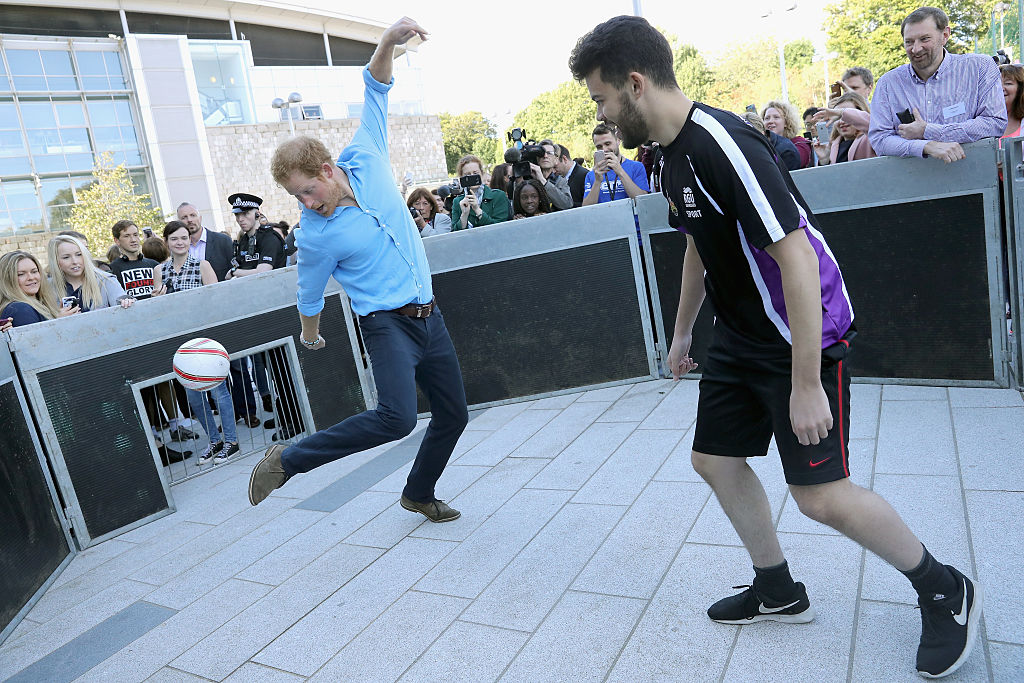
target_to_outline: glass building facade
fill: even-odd
[[[120,41],[87,38],[32,40],[5,37],[0,46],[0,236],[16,233],[65,229],[70,206],[76,202],[79,193],[93,182],[92,171],[98,155],[109,151],[116,164],[125,163],[140,193],[149,193],[148,164],[134,95]]]

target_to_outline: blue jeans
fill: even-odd
[[[235,419],[231,396],[227,386],[227,382],[223,382],[209,391],[220,414],[223,430],[223,440],[227,443],[236,443],[238,439],[236,430]],[[199,421],[212,443],[219,441],[216,423],[208,402],[204,394],[187,388],[186,393],[193,416]]]
[[[423,391],[430,403],[431,417],[402,494],[413,501],[426,502],[434,500],[434,487],[468,421],[468,412],[459,363],[440,310],[436,309],[428,318],[418,319],[391,312],[379,312],[360,317],[360,328],[373,370],[378,396],[377,409],[363,412],[310,436],[287,448],[282,455],[283,468],[288,476],[308,471],[351,454],[408,436],[416,425],[417,403],[416,384]]]

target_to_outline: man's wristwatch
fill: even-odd
[[[300,333],[299,338],[300,342],[307,347],[311,348],[315,346],[322,341],[322,337],[318,334],[316,340],[312,341],[307,341]]]

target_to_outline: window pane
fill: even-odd
[[[62,154],[54,155],[33,155],[33,159],[37,173],[68,172],[67,164]]]
[[[119,128],[115,127],[100,127],[98,128],[93,128],[93,134],[97,147],[97,151],[101,152],[119,148],[122,142],[120,134]]]
[[[2,189],[7,201],[8,208],[13,209],[30,209],[35,208],[38,212],[38,202],[35,191],[34,184],[31,180],[23,181],[6,182],[2,184]]]
[[[73,203],[70,181],[68,177],[61,177],[57,178],[50,178],[41,180],[40,187],[44,203],[48,204],[68,204]]]
[[[80,75],[105,75],[106,71],[102,52],[92,51],[76,51],[75,55]]]
[[[103,100],[89,100],[87,104],[91,125],[94,127],[117,125],[117,119],[113,101],[107,99]]]
[[[139,166],[143,164],[141,153],[139,150],[135,149],[126,148],[123,154],[125,161],[128,166]]]
[[[106,74],[113,76],[120,75],[122,72],[122,68],[119,53],[111,51],[102,52],[106,68]]]
[[[17,115],[14,102],[10,100],[0,101],[0,129],[13,129],[17,130],[21,128]]]
[[[128,126],[122,126],[120,129],[121,137],[126,148],[130,148],[139,149],[134,127]]]
[[[53,110],[52,102],[46,101],[21,101],[20,104],[22,116],[25,123],[25,127],[29,129],[38,128],[53,128],[57,125]]]
[[[16,130],[4,130],[0,132],[0,155],[5,157],[22,155],[26,155],[25,145],[20,131]]]
[[[75,193],[80,196],[80,193],[92,186],[95,181],[92,175],[88,176],[72,178],[72,182],[74,186]]]
[[[86,76],[81,78],[83,90],[92,91],[101,91],[110,89],[110,85],[106,76]]]
[[[63,51],[45,50],[41,52],[41,59],[45,73],[50,76],[69,76],[73,75],[72,65],[69,51]]]
[[[30,130],[26,131],[29,145],[33,155],[42,154],[57,154],[63,151],[58,129],[55,128],[51,129],[46,129]]]
[[[12,211],[11,215],[15,230],[26,232],[36,232],[43,231],[44,227],[42,222],[41,211],[38,209],[23,211]]]
[[[43,75],[42,64],[38,50],[8,49],[5,52],[12,75]]]
[[[48,77],[46,80],[48,90],[55,92],[76,91],[79,89],[76,79],[73,77]]]
[[[6,75],[0,74],[0,91],[7,92],[11,91],[11,85],[10,81]]]
[[[93,155],[89,153],[74,153],[66,155],[66,169],[74,172],[91,171],[94,167],[94,162]]]
[[[87,129],[83,128],[65,128],[60,131],[64,152],[69,154],[71,153],[92,152]]]
[[[82,103],[79,101],[66,101],[64,102],[55,102],[55,106],[59,123],[61,127],[76,126],[85,126],[85,118]]]
[[[127,100],[115,100],[114,104],[116,112],[117,119],[120,124],[126,124],[131,125],[133,121],[130,104]]]
[[[0,157],[0,176],[27,175],[31,173],[31,168],[28,157],[27,156],[4,157]]]
[[[13,80],[15,90],[27,92],[47,92],[46,79],[42,77],[19,76],[15,76]]]

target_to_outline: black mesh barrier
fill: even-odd
[[[314,420],[319,427],[329,426],[365,408],[340,301],[336,296],[328,298],[321,320],[321,333],[332,342],[325,349],[314,352],[305,351],[297,340],[299,325],[293,306],[280,309],[39,373],[40,386],[90,536],[94,538],[118,529],[166,508],[167,502],[146,435],[145,421],[139,418],[130,384],[170,372],[173,354],[180,345],[191,338],[205,336],[220,342],[231,354],[287,336],[295,337],[299,360]]]
[[[24,6],[4,4],[0,13],[0,34],[17,34],[78,37],[106,37],[110,34],[121,35],[123,30],[118,11],[85,9],[66,7],[59,8]]]
[[[253,58],[254,66],[327,66],[327,54],[322,33],[314,33],[263,25],[234,22],[239,40],[243,37],[250,42]]]
[[[0,511],[0,630],[4,629],[70,553],[68,545],[31,437],[31,427],[23,413],[14,383],[0,384]]]
[[[212,39],[231,40],[230,25],[228,21],[208,18],[136,12],[125,12],[129,28],[133,33],[156,34],[185,35],[191,39]]]
[[[992,335],[983,199],[981,194],[963,196],[837,212],[817,214],[824,234],[841,267],[853,305],[858,335],[853,344],[852,367],[857,375],[868,377],[970,380],[993,380]]]
[[[683,260],[687,246],[685,235],[675,230],[670,232],[656,233],[647,236],[652,253],[654,264],[654,273],[660,301],[660,311],[655,312],[662,318],[665,335],[664,346],[666,353],[671,346],[681,288],[681,277]],[[714,318],[713,307],[710,300],[706,298],[694,325],[690,356],[699,365],[695,373],[700,373],[700,366],[703,365],[713,332]]]
[[[649,375],[635,276],[626,238],[497,262],[433,275],[433,289],[456,348],[470,405]],[[421,395],[420,411],[428,410]]]

